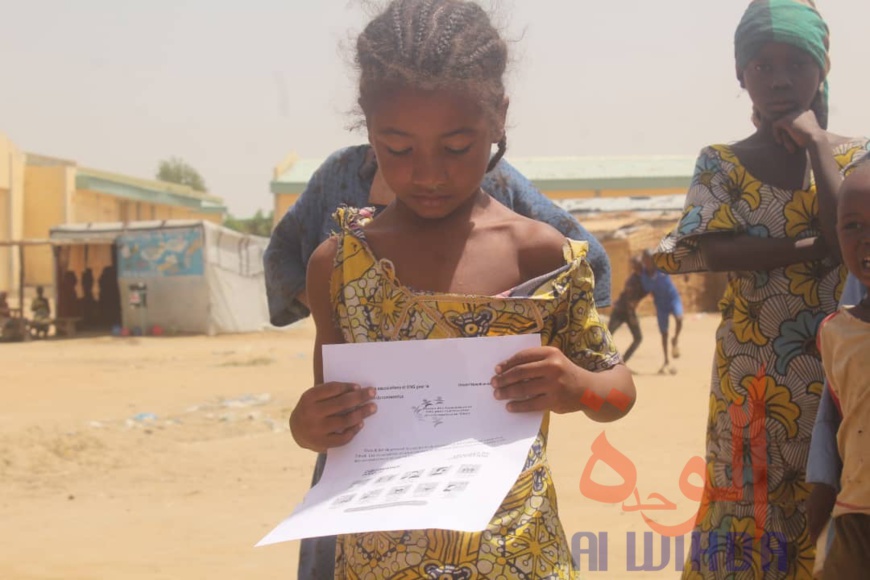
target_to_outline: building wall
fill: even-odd
[[[0,133],[0,240],[20,239],[23,235],[24,213],[24,168],[25,156],[6,136]],[[0,248],[0,290],[8,291],[15,295],[19,285],[19,261],[17,247]]]
[[[276,226],[280,220],[292,206],[293,206],[300,196],[300,194],[276,194],[274,197],[274,203],[273,226]]]
[[[73,166],[57,164],[58,165],[29,165],[25,168],[24,237],[28,239],[48,239],[51,228],[59,224],[66,223],[70,212],[75,180],[75,170]],[[33,246],[25,249],[25,286],[54,286],[54,262],[51,246]]]

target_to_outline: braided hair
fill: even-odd
[[[455,90],[474,97],[487,114],[496,119],[505,97],[503,78],[507,65],[508,56],[507,45],[491,22],[484,9],[474,2],[466,0],[393,0],[381,14],[371,21],[357,39],[356,64],[359,70],[359,105],[366,114],[381,95],[399,88],[413,88],[427,90]],[[491,171],[505,153],[507,145],[506,137],[502,136],[498,143],[498,151],[491,161],[487,170]]]

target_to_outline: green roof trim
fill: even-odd
[[[509,158],[509,162],[539,189],[546,191],[557,191],[667,189],[672,188],[677,192],[684,191],[689,187],[695,166],[695,156],[635,156],[631,157],[557,157]],[[298,161],[269,185],[273,194],[301,194],[314,173],[324,160],[308,160]]]
[[[147,187],[119,181],[93,174],[78,172],[76,176],[76,189],[89,190],[116,197],[133,201],[182,207],[203,211],[208,213],[220,211],[226,208],[214,204],[212,196],[195,197],[167,189]]]

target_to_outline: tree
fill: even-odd
[[[156,178],[161,181],[190,186],[196,191],[202,192],[206,192],[207,188],[204,180],[198,171],[182,159],[174,156],[168,159],[160,160]]]
[[[271,235],[273,220],[273,213],[271,210],[268,214],[264,214],[262,210],[258,210],[252,218],[236,218],[229,214],[223,224],[226,227],[245,234],[267,237]]]

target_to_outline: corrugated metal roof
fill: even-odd
[[[511,158],[510,163],[531,181],[540,180],[611,179],[662,177],[691,177],[694,169],[695,157],[689,156],[647,156],[605,157],[545,157]]]
[[[573,213],[610,213],[633,212],[659,212],[682,211],[686,198],[685,194],[636,197],[609,197],[566,200],[555,202],[567,211]]]

